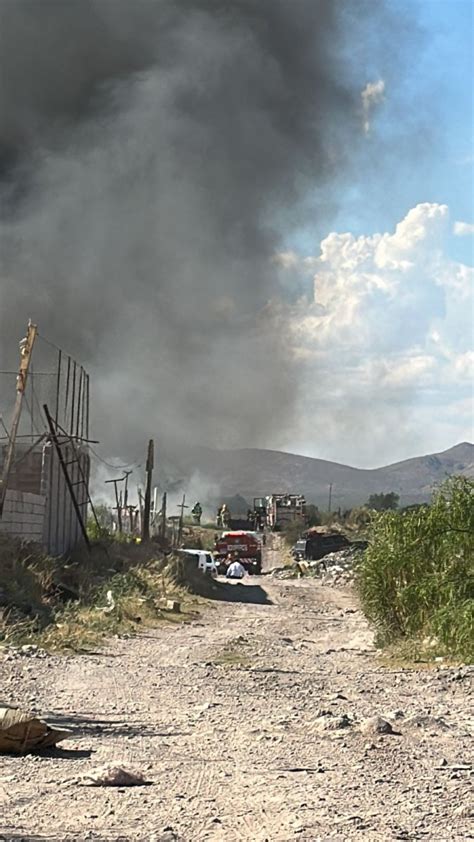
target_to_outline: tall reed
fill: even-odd
[[[444,652],[470,660],[474,658],[474,480],[460,475],[448,479],[434,494],[432,504],[403,512],[386,512],[374,515],[370,527],[369,545],[359,569],[358,583],[362,606],[367,617],[377,630],[379,642],[383,645],[401,638],[433,637]]]

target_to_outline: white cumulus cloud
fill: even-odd
[[[443,429],[458,429],[458,439],[470,438],[466,418],[453,415],[449,425],[446,418],[451,403],[468,399],[472,389],[473,359],[472,344],[473,268],[447,258],[443,243],[451,228],[447,205],[424,202],[411,209],[393,230],[357,237],[350,233],[331,232],[321,243],[319,255],[298,259],[301,273],[313,269],[314,297],[287,308],[292,350],[306,376],[300,415],[300,442],[330,442],[324,456],[370,465],[384,461],[391,445],[403,457],[409,441],[412,451],[429,449],[429,442],[442,440],[438,405],[443,404]],[[291,271],[298,265],[295,253],[291,253]],[[425,425],[432,407],[432,431]]]
[[[468,236],[474,234],[474,223],[468,223],[460,221],[455,221],[453,231],[456,236]]]

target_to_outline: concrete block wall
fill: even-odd
[[[9,481],[3,516],[0,520],[0,530],[16,537],[41,543],[46,551],[52,555],[68,554],[82,539],[82,533],[56,452],[49,442],[29,452],[20,444],[16,452],[17,460]],[[68,471],[84,521],[87,521],[87,490],[82,480],[89,478],[90,464],[88,450],[82,447],[73,448],[65,439],[62,443],[62,454],[68,465]],[[0,450],[0,468],[4,453]],[[79,457],[80,467],[75,460]]]
[[[42,543],[45,525],[46,505],[46,499],[44,495],[12,490],[8,489],[6,493],[3,516],[0,520],[0,530],[21,539]]]
[[[42,494],[41,484],[42,468],[42,447],[31,449],[31,442],[25,443],[20,442],[16,444],[15,453],[15,458],[10,473],[8,483],[8,488],[14,491],[30,492],[36,494]],[[2,466],[7,450],[7,444],[1,448],[0,457],[0,466]]]

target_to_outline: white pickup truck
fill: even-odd
[[[205,573],[209,573],[213,576],[218,576],[218,571],[217,566],[212,553],[204,550],[182,548],[177,551],[186,557],[195,558],[197,562],[198,569]]]

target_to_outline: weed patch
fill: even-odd
[[[448,479],[435,495],[431,506],[400,512],[385,512],[374,516],[371,523],[369,545],[358,570],[358,584],[363,610],[377,631],[377,641],[381,646],[390,645],[404,639],[413,641],[431,658],[438,655],[458,657],[472,661],[474,657],[474,481],[462,476]]]
[[[4,643],[16,645],[33,642],[47,648],[81,650],[97,644],[98,640],[119,633],[135,633],[143,626],[153,626],[165,621],[180,622],[189,618],[187,609],[178,615],[167,611],[163,604],[165,597],[176,595],[179,589],[170,573],[173,562],[164,558],[160,551],[150,543],[147,547],[110,541],[95,544],[91,554],[79,551],[69,559],[51,558],[42,554],[39,548],[2,536],[0,540],[0,638]]]

